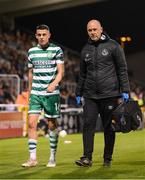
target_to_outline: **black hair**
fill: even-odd
[[[44,24],[41,24],[37,26],[36,29],[36,30],[41,29],[41,30],[46,29],[49,31],[50,31],[50,30],[49,26],[48,26]]]

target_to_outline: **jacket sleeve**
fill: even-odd
[[[123,92],[129,92],[130,90],[130,88],[128,76],[128,70],[125,56],[124,52],[122,48],[119,44],[117,44],[113,55],[114,55],[114,59],[116,67],[116,72],[118,79],[120,87],[120,91]]]
[[[76,96],[83,96],[84,82],[85,84],[86,75],[87,71],[86,68],[86,64],[81,54],[80,67],[79,79],[76,87],[76,93],[75,91]]]

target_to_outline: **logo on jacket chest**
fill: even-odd
[[[101,53],[103,56],[107,56],[109,53],[110,52],[106,49],[103,49],[101,52]]]

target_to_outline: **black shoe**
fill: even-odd
[[[81,157],[80,159],[75,161],[76,165],[86,167],[91,167],[92,165],[92,161],[90,160],[86,157]]]
[[[104,160],[103,166],[106,167],[110,167],[111,165],[111,160]]]

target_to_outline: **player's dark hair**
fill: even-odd
[[[41,24],[37,26],[36,29],[36,30],[40,29],[39,30],[47,29],[49,32],[50,30],[49,26],[48,26],[44,24]]]

